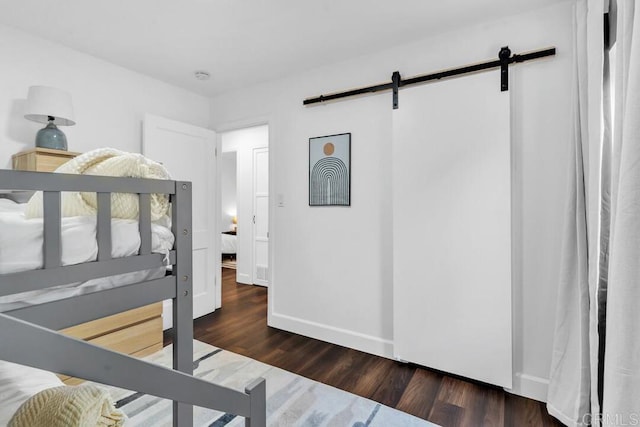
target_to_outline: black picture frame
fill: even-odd
[[[351,206],[351,133],[340,133],[331,135],[309,138],[309,207],[328,206]]]

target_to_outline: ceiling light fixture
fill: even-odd
[[[196,79],[204,81],[210,79],[210,73],[206,71],[195,71],[194,76],[195,74]]]

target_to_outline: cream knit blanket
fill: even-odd
[[[100,148],[80,155],[56,169],[55,173],[96,175],[158,179],[171,179],[170,175],[162,165],[145,157],[141,154],[125,152],[110,148]],[[78,192],[62,192],[62,217],[95,215],[97,211],[97,200],[96,193]],[[112,218],[138,219],[138,194],[122,193],[113,193],[111,197]],[[151,221],[157,221],[168,213],[169,205],[168,195],[163,194],[151,194]],[[38,218],[43,217],[42,192],[37,192],[29,201],[24,215],[28,218]]]
[[[112,399],[107,391],[93,385],[82,385],[80,386],[64,386],[51,388],[41,391],[22,404],[9,422],[8,427],[94,427],[123,426],[126,416],[119,410],[115,409]]]

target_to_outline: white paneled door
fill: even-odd
[[[171,174],[173,179],[193,182],[192,195],[193,241],[193,284],[194,318],[214,311],[216,306],[216,282],[220,282],[217,274],[216,261],[219,257],[215,250],[215,190],[216,162],[215,158],[216,134],[210,130],[152,115],[145,115],[142,153],[152,159],[164,164]],[[171,327],[171,302],[166,300],[163,312],[164,328]]]
[[[512,384],[511,268],[511,190],[509,92],[500,92],[500,77],[497,71],[463,77],[403,90],[400,94],[399,109],[393,112],[393,151],[394,317],[394,352],[396,357],[433,368],[509,388]]]
[[[253,283],[259,285],[268,286],[268,246],[269,232],[268,227],[269,195],[268,191],[269,187],[269,162],[268,158],[269,154],[268,148],[257,148],[253,150],[253,167],[254,171],[253,178],[253,257]]]

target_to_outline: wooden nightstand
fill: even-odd
[[[46,172],[52,172],[60,166],[81,153],[67,151],[41,148],[36,148],[15,154],[12,159],[13,170],[20,170]]]

